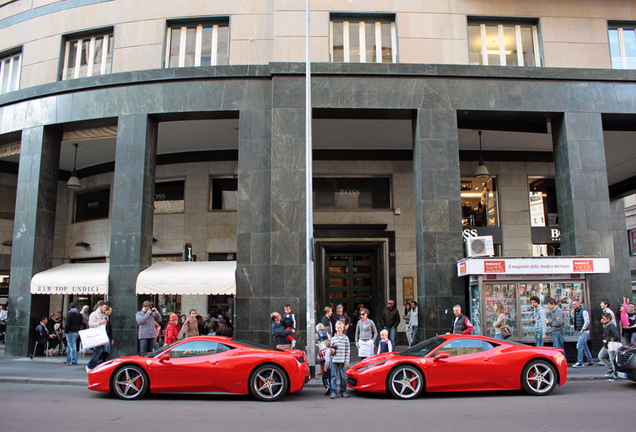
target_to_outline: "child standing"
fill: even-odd
[[[292,311],[292,308],[290,304],[286,304],[284,307],[284,314],[282,318],[282,323],[286,331],[290,330],[292,334],[288,334],[287,339],[291,342],[291,347],[294,349],[296,342],[293,336],[296,330],[296,320],[295,315]]]
[[[346,393],[346,380],[345,369],[348,368],[350,357],[350,342],[348,338],[344,333],[345,326],[343,322],[339,321],[336,324],[336,335],[332,337],[331,344],[331,399],[335,399],[337,395],[337,380],[340,379],[340,393],[342,397],[347,398],[350,396]]]
[[[385,329],[383,329],[380,333],[381,339],[379,343],[378,348],[377,354],[386,353],[392,352],[393,350],[392,344],[390,340],[389,338],[388,340],[389,334],[389,332]]]
[[[326,339],[323,343],[324,348],[319,351],[318,355],[318,359],[321,363],[321,368],[325,368],[321,371],[322,375],[322,382],[325,389],[325,395],[329,395],[331,391],[331,356],[330,352],[331,348],[331,341]]]
[[[319,353],[325,348],[324,342],[330,340],[329,334],[322,323],[318,323],[316,327],[316,336],[315,334],[316,343]],[[323,375],[324,371],[324,362],[325,364],[324,358],[320,361],[321,371],[316,375]]]

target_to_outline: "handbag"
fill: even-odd
[[[79,335],[82,343],[83,349],[90,349],[99,346],[105,345],[109,343],[109,340],[106,331],[105,325],[100,325],[102,326],[90,328],[83,330],[79,330]]]
[[[512,332],[510,326],[506,324],[507,325],[502,326],[500,330],[501,330],[501,334],[504,339],[507,339],[511,337],[512,336]]]
[[[611,341],[607,343],[608,348],[606,349],[611,352],[615,352],[617,351],[623,346],[622,343],[618,342]]]

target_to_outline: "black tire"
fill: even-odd
[[[400,399],[412,399],[417,397],[422,391],[425,385],[422,374],[418,368],[411,365],[405,364],[397,367],[390,372],[387,381],[387,386],[390,393],[393,397]]]
[[[133,400],[142,398],[148,392],[149,383],[147,375],[141,367],[134,365],[126,365],[116,370],[111,379],[111,385],[115,395],[124,400]]]
[[[277,401],[287,393],[289,386],[288,378],[283,369],[275,365],[267,364],[262,365],[255,369],[251,376],[249,386],[251,394],[258,400],[270,402]]]
[[[525,366],[522,372],[521,381],[523,388],[529,395],[538,396],[544,396],[550,394],[558,385],[558,379],[556,371],[554,367],[550,362],[540,359],[532,361]]]

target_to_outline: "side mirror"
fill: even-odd
[[[447,352],[440,352],[439,354],[434,357],[433,361],[436,362],[441,361],[439,360],[450,358],[450,354]]]
[[[160,363],[163,363],[170,360],[171,357],[169,353],[162,355],[159,360]]]

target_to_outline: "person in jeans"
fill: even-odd
[[[156,338],[157,338],[157,332],[155,322],[161,323],[162,319],[156,308],[151,308],[151,304],[150,301],[144,301],[141,310],[136,313],[136,320],[138,324],[139,353],[151,352]]]
[[[616,320],[614,312],[610,308],[610,300],[606,299],[602,299],[600,303],[600,307],[603,314],[606,313],[610,314],[611,318],[611,324],[617,326],[618,324]],[[601,365],[605,365],[609,367],[602,359],[609,357],[605,344],[601,349],[598,354],[598,358]]]
[[[530,322],[535,324],[535,346],[540,347],[544,346],[544,342],[547,336],[546,333],[546,316],[545,311],[540,305],[540,300],[537,296],[533,296],[529,299],[534,309],[533,317]]]
[[[416,301],[411,302],[411,309],[409,317],[409,323],[408,325],[410,329],[410,333],[412,334],[411,347],[418,343],[418,335],[419,337],[418,330],[419,321],[418,314],[418,305]]]
[[[98,301],[95,311],[90,314],[88,324],[89,328],[94,328],[104,326],[107,322],[105,313],[107,306],[106,302],[102,301]],[[86,368],[87,372],[96,367],[100,358],[102,352],[105,346],[98,346],[93,348],[93,354]]]
[[[551,310],[552,314],[551,318],[545,320],[545,324],[550,325],[552,329],[553,343],[553,347],[555,348],[564,350],[564,336],[565,318],[563,310],[559,306],[554,298],[550,298],[548,301],[548,306]]]
[[[66,316],[64,324],[67,343],[67,355],[64,363],[68,365],[75,365],[78,363],[77,350],[77,342],[81,328],[83,323],[83,319],[76,306],[76,302],[71,302],[69,305],[70,309]]]
[[[381,318],[381,327],[389,332],[389,339],[391,340],[392,346],[395,346],[396,341],[397,329],[401,321],[399,312],[395,306],[395,300],[389,300],[387,306],[382,313]]]
[[[344,333],[345,329],[345,325],[342,321],[338,321],[335,325],[336,335],[333,336],[331,340],[331,399],[335,399],[337,396],[337,380],[340,379],[340,393],[342,397],[347,398],[350,396],[346,393],[346,387],[347,389],[345,371],[349,364],[350,358],[350,342],[348,338]]]
[[[577,362],[572,367],[578,368],[579,367],[584,367],[583,362],[584,354],[588,361],[588,366],[594,366],[593,358],[588,346],[587,341],[590,330],[590,321],[589,314],[581,305],[580,300],[574,300],[572,303],[573,318],[575,331],[579,332],[579,338],[577,344]]]
[[[608,372],[605,376],[610,381],[614,381],[618,378],[615,369],[614,363],[615,351],[610,351],[608,347],[609,342],[620,342],[620,336],[616,325],[612,323],[612,315],[608,313],[603,313],[601,321],[604,329],[603,345],[606,354],[603,356],[599,355],[599,360],[606,360]]]
[[[504,338],[501,332],[501,328],[507,324],[507,318],[503,304],[501,302],[497,302],[494,306],[496,318],[494,322],[493,321],[493,325],[495,332],[495,339],[504,340]]]

